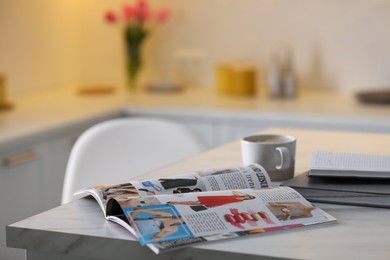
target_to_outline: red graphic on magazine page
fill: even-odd
[[[274,223],[266,212],[262,211],[260,211],[259,214],[262,219],[268,224],[274,224]]]
[[[231,214],[225,214],[224,216],[226,221],[230,223],[232,225],[238,228],[242,229],[246,228],[242,225],[244,224],[248,224],[251,226],[256,226],[260,221],[264,221],[268,224],[274,224],[274,222],[272,221],[267,213],[263,211],[257,213],[252,210],[247,210],[250,212],[239,212],[237,208],[233,208],[228,209],[230,210]]]
[[[169,205],[182,205],[199,206],[203,206],[204,209],[221,206],[233,203],[237,203],[242,202],[246,200],[250,200],[255,199],[255,197],[251,195],[241,192],[236,191],[232,191],[232,195],[228,195],[208,196],[197,196],[198,200],[192,201],[171,201],[166,203]]]

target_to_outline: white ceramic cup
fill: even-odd
[[[296,138],[289,135],[281,135],[265,134],[263,135],[253,135],[245,137],[241,139],[241,149],[243,164],[257,163],[264,167],[268,173],[272,181],[280,181],[292,178],[294,174],[296,147]]]

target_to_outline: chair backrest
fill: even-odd
[[[73,193],[82,188],[96,185],[120,183],[118,182],[126,181],[189,156],[193,155],[205,150],[205,146],[201,140],[196,135],[183,125],[174,122],[157,119],[131,117],[109,120],[95,125],[85,131],[77,140],[71,152],[68,162],[64,180],[62,198],[62,205],[76,198]]]

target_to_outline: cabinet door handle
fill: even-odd
[[[15,166],[32,161],[38,158],[39,157],[39,153],[35,150],[31,150],[21,153],[11,156],[7,157],[3,159],[3,165],[7,167],[11,167]]]

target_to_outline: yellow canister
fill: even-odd
[[[232,92],[234,95],[241,96],[251,96],[255,94],[256,90],[256,72],[255,67],[249,64],[241,63],[236,63],[232,68],[233,73],[232,74],[232,83],[233,87],[232,88]]]
[[[233,77],[231,68],[230,64],[226,63],[221,64],[217,65],[216,72],[216,81],[217,89],[218,93],[223,94],[231,94],[232,92],[233,84],[232,86]]]

